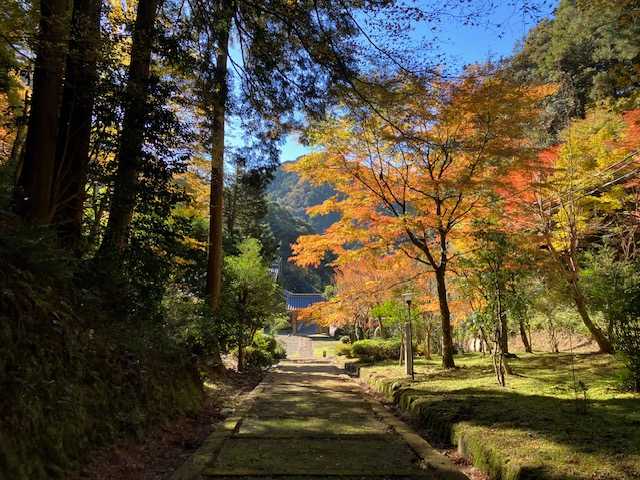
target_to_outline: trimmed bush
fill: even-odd
[[[351,347],[351,353],[357,357],[364,361],[371,362],[398,358],[400,353],[401,340],[396,338],[397,339],[374,339],[355,341]]]
[[[341,336],[339,340],[340,340],[341,343],[346,344],[350,344],[351,342],[351,340],[349,336],[345,335],[343,336]]]

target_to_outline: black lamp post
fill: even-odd
[[[406,363],[405,361],[406,369],[406,374],[411,376],[414,381],[415,377],[413,365],[413,354],[412,331],[411,310],[411,306],[413,295],[411,292],[406,292],[401,295],[403,299],[407,305],[408,313],[408,321],[406,325],[405,341]]]

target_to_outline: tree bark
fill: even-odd
[[[16,169],[16,178],[20,176],[20,172],[22,168],[22,154],[24,150],[24,146],[27,130],[28,116],[30,100],[29,95],[29,91],[25,89],[23,104],[23,110],[21,114],[17,119],[16,124],[16,134],[12,146],[8,162],[12,166]]]
[[[100,24],[101,0],[74,0],[73,7],[71,38],[67,58],[66,73],[60,117],[60,124],[57,147],[53,200],[56,211],[54,221],[58,226],[63,243],[78,254],[81,239],[85,189],[89,157],[92,118],[97,76],[96,65],[100,39]]]
[[[221,297],[223,254],[223,242],[224,174],[224,144],[226,109],[226,105],[228,98],[227,67],[229,35],[232,13],[232,4],[227,0],[219,0],[219,21],[224,23],[217,30],[217,45],[216,66],[212,83],[211,102],[211,167],[209,241],[206,288],[211,308],[215,315],[219,308]]]
[[[613,347],[610,341],[605,336],[604,332],[594,324],[589,315],[586,305],[586,301],[577,282],[574,278],[570,283],[572,296],[578,311],[585,325],[598,345],[599,349],[601,353],[614,353]]]
[[[426,328],[425,337],[425,358],[426,360],[430,360],[432,359],[431,350],[431,339],[432,327],[429,323]]]
[[[448,369],[455,368],[455,364],[453,356],[453,345],[451,321],[451,317],[448,303],[446,286],[445,271],[442,266],[435,271],[441,319],[443,340],[442,343],[442,363],[443,367]]]
[[[521,318],[518,319],[520,335],[526,352],[531,353],[532,353],[532,348],[528,338],[527,335],[523,319]]]
[[[139,176],[141,167],[145,125],[149,110],[147,98],[150,73],[152,47],[154,42],[154,27],[158,10],[162,0],[140,0],[138,4],[132,44],[128,81],[125,94],[125,110],[118,152],[118,165],[108,222],[101,248],[101,256],[113,256],[114,260],[121,259],[121,254],[127,247],[131,222],[136,203]]]
[[[51,222],[53,214],[52,200],[51,196],[55,167],[55,155],[61,92],[63,87],[64,63],[68,40],[69,0],[40,0],[40,17],[37,50],[34,73],[32,101],[22,165],[18,176],[15,192],[15,206],[18,214],[34,224],[47,224]]]
[[[499,329],[500,336],[499,337],[500,348],[501,352],[505,355],[509,355],[508,338],[508,328],[506,312],[504,310],[502,306],[502,294],[499,284],[496,285],[497,299],[497,319],[499,323],[500,328]]]

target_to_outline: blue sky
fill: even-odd
[[[537,23],[537,19],[523,13],[519,6],[513,6],[513,2],[520,4],[521,0],[485,0],[486,4],[493,3],[494,7],[491,14],[481,21],[479,25],[464,25],[461,21],[450,19],[446,22],[441,23],[436,31],[431,30],[432,25],[419,25],[411,35],[415,38],[425,38],[427,41],[437,37],[436,53],[443,54],[448,70],[458,70],[467,64],[499,59],[511,55],[518,44],[525,36],[529,29]],[[289,135],[282,147],[281,162],[294,160],[299,156],[309,151],[297,141],[297,135]],[[551,15],[553,8],[550,4],[556,4],[547,0],[528,0],[539,6],[541,14],[545,16]]]

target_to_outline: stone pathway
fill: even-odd
[[[268,374],[241,410],[218,431],[214,433],[188,463],[175,474],[173,480],[212,479],[310,479],[333,478],[368,479],[467,479],[446,458],[433,450],[428,444],[375,402],[363,397],[358,385],[335,366],[327,361],[301,359],[302,353],[309,355],[310,343],[291,336],[286,345],[291,348],[291,357],[300,359],[282,362]]]
[[[284,344],[287,352],[287,358],[290,360],[313,359],[313,343],[310,338],[301,336],[283,335],[277,335],[276,337],[278,341]]]

